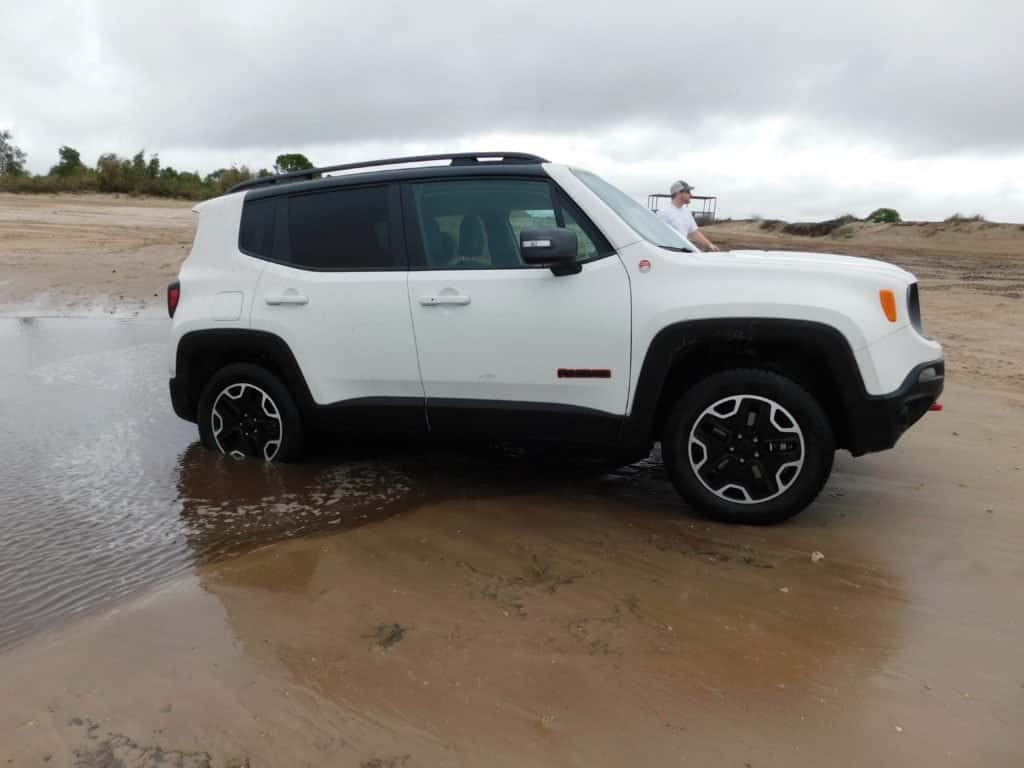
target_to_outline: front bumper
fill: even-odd
[[[921,418],[938,399],[943,390],[945,367],[943,359],[921,364],[914,368],[895,392],[884,396],[872,396],[865,394],[858,398],[857,402],[848,404],[850,428],[851,432],[849,450],[854,456],[885,450],[894,446],[901,435]]]

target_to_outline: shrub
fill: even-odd
[[[818,222],[800,222],[787,224],[781,229],[784,233],[792,235],[816,237],[822,237],[833,233],[843,226],[860,221],[850,213],[835,219]]]
[[[61,153],[61,164],[53,167],[46,176],[0,175],[0,190],[19,193],[100,192],[133,196],[143,195],[201,200],[221,195],[235,185],[253,178],[252,172],[245,166],[220,169],[204,177],[195,172],[180,172],[170,167],[162,167],[158,157],[154,155],[147,159],[142,151],[130,158],[124,158],[112,153],[101,154],[95,169],[75,164],[76,151],[64,146]]]
[[[889,208],[879,208],[869,214],[866,220],[873,223],[901,223],[902,219],[900,215],[895,209]]]
[[[985,222],[986,220],[984,216],[980,214],[976,214],[972,216],[965,216],[959,213],[954,213],[953,215],[945,219],[945,222],[954,224],[972,222]]]
[[[72,147],[66,145],[61,147],[58,151],[60,159],[59,163],[51,168],[49,175],[67,177],[84,173],[86,169],[80,158],[80,153]]]
[[[312,169],[314,165],[306,156],[300,153],[279,154],[275,161],[275,169],[277,173],[286,173]]]

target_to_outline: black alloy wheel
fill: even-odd
[[[275,375],[260,366],[244,363],[227,365],[216,373],[205,386],[198,408],[198,426],[203,445],[236,459],[253,458],[271,462],[292,460],[297,457],[301,449],[303,429],[299,412],[288,390]]]
[[[829,418],[815,398],[796,382],[778,373],[755,369],[732,369],[713,374],[680,395],[666,422],[661,441],[666,470],[683,498],[696,510],[714,519],[749,524],[776,523],[798,513],[814,500],[830,475],[836,446]]]
[[[759,395],[741,394],[723,398],[704,409],[694,423],[689,435],[688,451],[691,468],[701,482],[710,492],[727,501],[744,504],[760,503],[780,496],[796,482],[804,465],[805,447],[802,431],[792,415],[779,403]]]
[[[215,398],[211,412],[211,430],[217,447],[221,452],[237,458],[252,457],[273,461],[279,451],[283,434],[283,427],[278,407],[267,393],[255,385],[243,382],[227,385]]]

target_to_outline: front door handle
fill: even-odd
[[[419,297],[419,303],[424,306],[451,305],[467,305],[471,303],[471,296],[460,294],[439,294],[441,295],[423,296]]]
[[[271,295],[265,296],[265,303],[272,306],[283,305],[305,305],[309,303],[308,297],[292,289],[288,289],[283,293],[279,295]]]

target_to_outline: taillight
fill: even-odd
[[[168,285],[167,292],[167,308],[169,317],[173,318],[180,299],[180,285],[179,281],[175,281]]]

